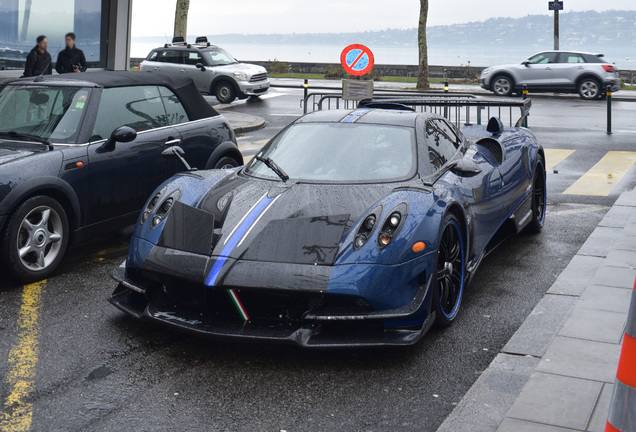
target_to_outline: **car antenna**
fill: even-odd
[[[51,56],[51,59],[47,64],[44,69],[34,80],[34,82],[42,82],[44,79],[43,75],[51,64],[52,64],[53,58],[53,56]],[[63,45],[63,44],[59,46],[59,47],[55,54],[55,56],[57,56],[61,50]]]

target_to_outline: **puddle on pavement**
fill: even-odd
[[[105,377],[113,373],[115,370],[110,368],[106,366],[101,366],[91,371],[87,377],[88,380],[100,379]]]

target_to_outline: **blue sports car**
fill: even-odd
[[[456,320],[467,284],[483,258],[507,236],[525,230],[538,233],[544,224],[546,196],[545,155],[532,133],[525,128],[505,128],[496,117],[485,126],[466,126],[461,132],[444,118],[428,113],[419,113],[398,104],[384,103],[350,111],[324,111],[303,116],[278,134],[243,168],[225,170],[187,171],[162,184],[145,205],[134,232],[126,262],[111,274],[119,284],[109,301],[128,314],[212,337],[292,342],[305,347],[408,345],[416,343],[432,325],[448,326]]]

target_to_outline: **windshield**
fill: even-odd
[[[229,53],[224,50],[220,48],[211,48],[203,51],[203,53],[210,66],[220,66],[238,63],[238,61],[232,57]]]
[[[293,125],[276,137],[258,155],[261,160],[254,158],[246,167],[244,172],[249,175],[278,181],[280,177],[262,159],[270,159],[293,181],[340,183],[374,183],[404,180],[412,177],[416,170],[416,155],[414,131],[412,128],[377,125],[346,123],[302,123]]]
[[[15,132],[19,134],[28,134],[44,138],[54,143],[76,143],[80,124],[90,93],[90,89],[74,87],[53,87],[19,86],[9,85],[0,90],[0,133]]]

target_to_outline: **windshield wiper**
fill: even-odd
[[[289,177],[281,167],[275,163],[272,159],[268,158],[264,158],[260,156],[256,155],[255,159],[263,163],[273,171],[280,177],[283,182],[286,182],[289,178]]]
[[[31,140],[45,145],[51,150],[53,149],[53,146],[49,140],[45,138],[35,135],[27,134],[23,133],[19,133],[15,131],[9,131],[7,132],[0,132],[0,135],[8,136],[12,138]]]

